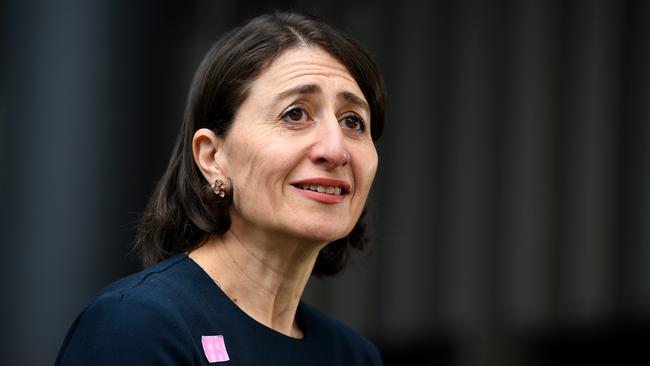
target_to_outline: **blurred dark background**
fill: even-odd
[[[308,11],[352,34],[375,55],[385,74],[389,102],[386,130],[379,144],[380,167],[369,205],[375,241],[371,251],[357,256],[349,269],[338,278],[312,281],[304,298],[365,334],[379,346],[387,365],[619,365],[631,363],[634,356],[649,361],[644,349],[650,342],[650,3],[646,1],[262,1],[40,1],[6,0],[0,4],[1,49],[0,60],[0,193],[4,259],[1,268],[2,365],[51,365],[67,329],[93,293],[104,285],[139,268],[129,249],[140,212],[166,165],[179,125],[191,77],[204,53],[223,32],[249,18],[277,8]]]

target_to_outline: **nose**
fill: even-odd
[[[346,142],[345,136],[335,115],[325,121],[321,121],[318,125],[316,133],[314,137],[315,141],[310,150],[309,155],[310,160],[315,164],[323,166],[328,169],[332,169],[347,165],[350,160],[350,154]]]

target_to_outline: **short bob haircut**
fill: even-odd
[[[384,114],[384,94],[382,77],[372,57],[353,39],[312,16],[294,13],[275,13],[260,16],[226,34],[212,46],[197,69],[191,86],[181,129],[166,171],[157,186],[142,217],[134,249],[146,267],[178,253],[186,252],[201,246],[211,234],[223,235],[230,227],[229,209],[232,202],[232,188],[223,199],[213,194],[194,161],[192,151],[193,134],[200,128],[210,128],[217,136],[226,137],[236,112],[246,98],[251,84],[272,62],[288,49],[303,46],[314,46],[323,49],[346,66],[369,103],[371,115],[371,134],[374,142],[382,133]],[[332,275],[342,270],[348,261],[350,248],[362,250],[366,242],[364,211],[351,232],[345,237],[327,244],[320,252],[312,273],[317,276]]]

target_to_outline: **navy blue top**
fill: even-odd
[[[147,269],[111,284],[97,294],[72,325],[59,352],[55,366],[80,365],[158,365],[383,365],[380,356],[374,345],[348,327],[301,301],[297,309],[296,320],[304,335],[302,339],[291,338],[262,325],[247,315],[228,298],[200,266],[183,254],[178,254]]]

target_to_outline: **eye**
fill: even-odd
[[[366,125],[363,119],[359,116],[355,114],[351,114],[344,117],[340,122],[341,126],[345,129],[361,132],[364,132],[366,129]]]
[[[281,118],[286,122],[291,123],[289,124],[303,123],[307,121],[308,115],[304,109],[300,107],[293,107],[288,110],[282,114]]]

